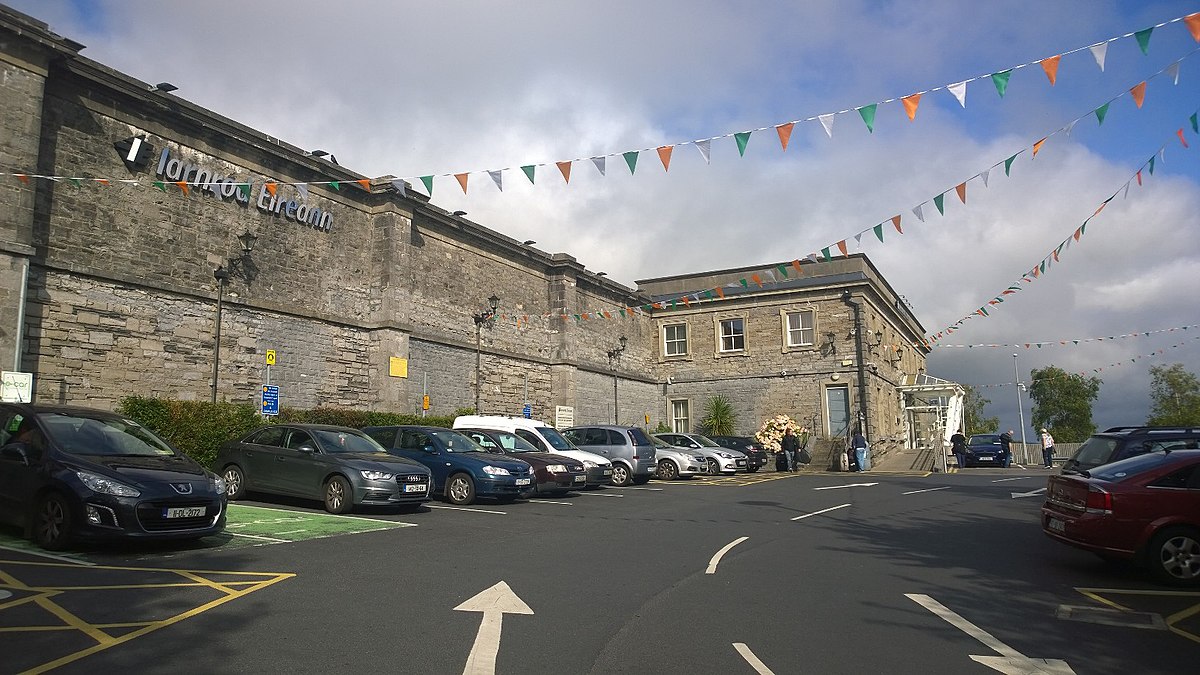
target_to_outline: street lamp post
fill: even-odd
[[[488,298],[490,306],[472,315],[475,324],[476,340],[475,398],[475,411],[478,415],[481,411],[481,328],[485,326],[490,329],[494,326],[496,310],[500,299],[494,294]]]
[[[1022,450],[1022,460],[1025,464],[1029,462],[1028,450],[1026,446],[1026,441],[1025,424],[1023,414],[1023,406],[1021,398],[1021,392],[1024,387],[1020,379],[1018,361],[1018,354],[1014,353],[1014,383],[1016,394],[1021,432]]]
[[[222,264],[217,267],[213,274],[218,284],[218,290],[213,362],[211,390],[211,399],[212,403],[217,403],[220,357],[220,350],[224,289],[231,275],[231,271],[236,272],[244,278],[248,284],[252,282],[258,273],[251,256],[257,236],[248,230],[237,237],[243,247],[241,257],[229,260],[229,270]]]
[[[614,415],[613,424],[618,424],[618,376],[616,370],[616,363],[620,356],[626,348],[627,344],[627,339],[624,335],[619,338],[619,346],[607,351],[610,369],[613,373],[614,397]]]

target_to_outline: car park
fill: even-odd
[[[1083,472],[1102,465],[1137,455],[1162,450],[1197,449],[1200,445],[1200,427],[1174,427],[1124,426],[1109,428],[1088,438],[1064,464],[1062,468],[1063,473]]]
[[[1103,558],[1134,560],[1144,565],[1159,581],[1175,585],[1200,586],[1200,450],[1157,451],[1103,465],[1080,473],[1050,476],[1047,487],[1047,497],[1042,508],[1042,527],[1045,534],[1061,542],[1096,553]]]
[[[226,482],[141,425],[118,414],[72,406],[6,404],[0,407],[0,520],[20,527],[37,545],[49,550],[63,550],[78,542],[127,539],[194,539],[222,532],[226,519]]]
[[[583,463],[587,471],[586,488],[594,488],[611,483],[613,472],[611,462],[603,456],[581,450],[564,438],[558,430],[542,421],[527,418],[501,415],[461,415],[453,421],[453,428],[495,429],[514,433],[530,443],[547,451],[571,457]]]
[[[649,438],[655,444],[657,468],[655,477],[661,480],[670,480],[691,478],[698,475],[702,475],[707,472],[708,466],[704,456],[683,448],[675,447],[653,434],[649,434]]]
[[[513,433],[495,430],[471,429],[459,429],[458,431],[477,443],[488,452],[510,455],[527,463],[533,468],[535,475],[535,493],[540,494],[555,494],[583,488],[586,484],[586,470],[582,462],[566,456],[548,452],[534,446]]]
[[[732,474],[738,471],[747,471],[747,460],[745,455],[739,451],[721,446],[710,439],[700,434],[670,432],[657,434],[661,439],[674,446],[688,449],[703,455],[708,466],[708,474]]]
[[[711,435],[707,438],[724,447],[734,449],[746,455],[747,459],[747,471],[752,473],[757,471],[767,464],[767,451],[760,443],[750,437],[715,435]]]
[[[969,437],[964,455],[965,459],[965,468],[988,466],[1003,467],[1005,463],[1005,455],[999,434],[974,434]]]
[[[388,452],[419,462],[429,468],[433,477],[432,493],[444,496],[451,504],[470,505],[480,497],[507,502],[532,494],[534,490],[534,472],[529,464],[519,459],[490,453],[459,431],[437,427],[410,425],[365,427],[363,431],[381,444]]]
[[[356,506],[381,506],[414,509],[430,499],[431,471],[418,463],[387,454],[384,448],[360,431],[347,427],[311,424],[273,424],[256,429],[241,439],[225,443],[219,449],[215,463],[228,485],[230,499],[238,499],[251,492],[321,500],[326,510],[336,514],[349,512]]]
[[[612,484],[619,486],[647,483],[657,470],[654,445],[642,428],[613,425],[572,426],[561,433],[565,438],[581,450],[602,456],[612,463]]]

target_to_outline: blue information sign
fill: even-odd
[[[265,385],[262,387],[261,410],[261,415],[273,416],[279,414],[279,387],[272,385]]]
[[[523,416],[527,419],[531,419],[532,415],[532,409],[531,404],[526,403],[523,408]]]

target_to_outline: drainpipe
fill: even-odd
[[[28,284],[30,265],[30,261],[27,257],[23,262],[22,275],[18,306],[18,313],[15,331],[16,335],[15,344],[15,351],[13,363],[13,371],[22,372],[22,363],[24,332],[24,325],[26,310]]]
[[[850,290],[844,290],[840,299],[853,309],[856,354],[858,377],[859,415],[862,435],[869,439],[865,377],[865,365],[863,349],[863,333],[861,307],[861,303],[854,300]]]

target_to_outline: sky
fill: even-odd
[[[7,0],[7,4],[50,24],[52,31],[87,45],[81,54],[149,83],[172,82],[176,95],[301,148],[330,150],[342,166],[370,177],[399,176],[424,193],[420,177],[433,175],[433,204],[549,252],[562,252],[632,288],[637,279],[789,261],[828,249],[865,253],[937,341],[927,360],[929,374],[978,387],[1003,428],[1019,429],[1014,379],[1049,365],[1103,380],[1092,418],[1098,427],[1144,423],[1150,408],[1150,366],[1177,364],[1200,373],[1200,273],[1200,141],[1188,118],[1200,108],[1200,48],[1183,21],[1154,28],[1143,51],[1132,33],[1200,11],[1200,1],[1004,0],[817,0],[743,3],[694,0],[576,2],[217,0],[195,3],[142,0]],[[1061,53],[1054,85],[1038,62]],[[900,99],[924,91],[911,121]],[[795,121],[786,151],[774,127]],[[878,103],[871,130],[856,109]],[[1011,69],[1003,97],[990,75]],[[1108,40],[1102,70],[1090,47]],[[667,170],[654,149],[673,145]],[[632,174],[621,154],[641,150]],[[967,81],[963,106],[949,86]],[[734,133],[752,131],[740,155]],[[1130,90],[1146,81],[1140,108]],[[519,167],[537,164],[532,185]],[[555,164],[572,161],[568,183]],[[945,214],[938,214],[932,198],[943,194]],[[707,162],[696,142],[710,139]],[[603,176],[590,158],[606,157]],[[467,173],[466,193],[452,175]],[[954,189],[965,182],[965,205]],[[487,172],[500,172],[502,191]],[[883,243],[871,228],[883,223]]]

